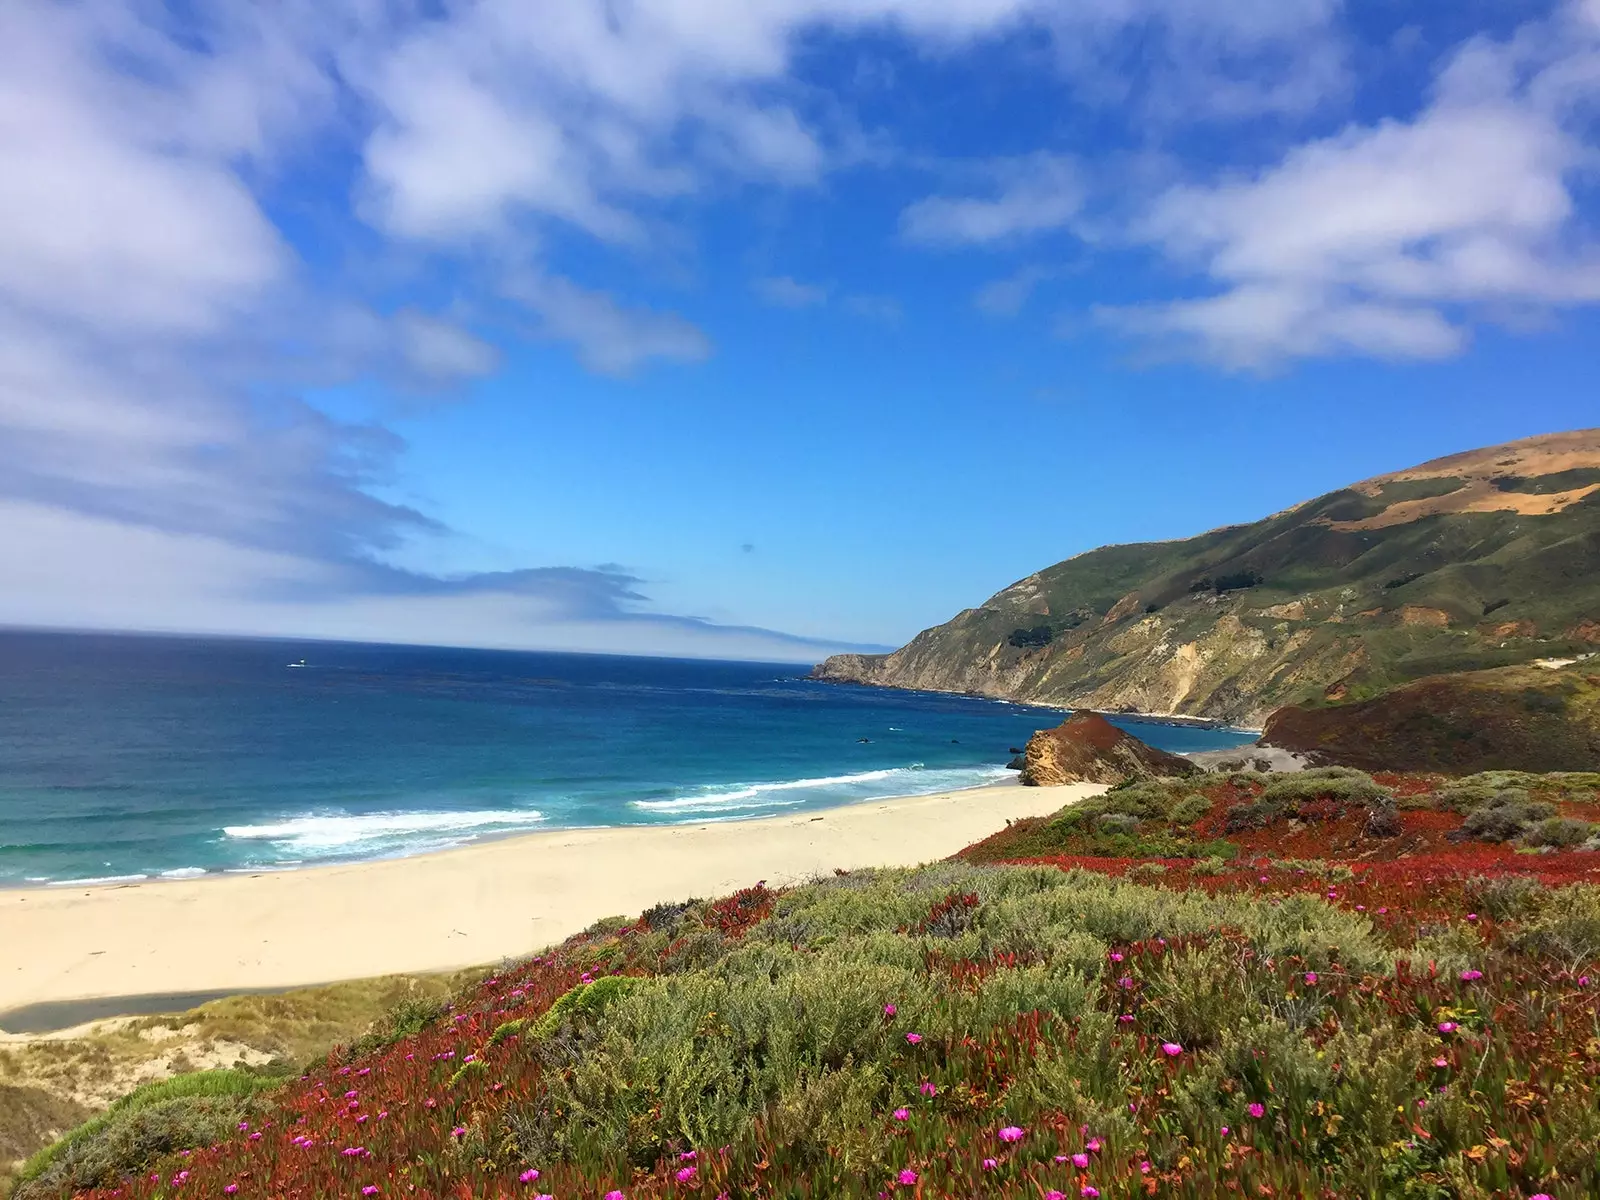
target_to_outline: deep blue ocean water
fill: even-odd
[[[815,683],[795,666],[332,643],[0,632],[0,886],[269,869],[425,852],[487,836],[562,827],[739,819],[979,784],[1005,778],[1009,750],[1063,714],[983,699]],[[1153,745],[1180,752],[1241,744],[1250,735],[1141,723],[1128,726]]]

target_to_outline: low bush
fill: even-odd
[[[165,1154],[209,1146],[234,1134],[240,1125],[268,1110],[263,1094],[283,1084],[283,1076],[239,1069],[226,1069],[186,1074],[142,1086],[115,1102],[109,1110],[73,1130],[29,1159],[21,1170],[13,1200],[38,1200],[92,1188],[113,1186],[126,1175],[140,1172]]]
[[[1534,824],[1523,833],[1522,840],[1528,846],[1568,849],[1583,845],[1593,833],[1593,827],[1589,822],[1570,818],[1556,816],[1547,818]]]
[[[1468,810],[1459,831],[1464,838],[1490,842],[1507,842],[1519,838],[1530,830],[1535,824],[1556,816],[1557,808],[1548,802],[1528,800],[1527,793],[1517,789],[1509,789],[1498,793]]]

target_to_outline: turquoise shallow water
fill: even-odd
[[[990,700],[814,683],[795,666],[345,644],[0,632],[0,886],[281,868],[425,852],[484,837],[545,828],[737,819],[980,784],[1007,777],[1008,750],[1063,714]],[[1138,723],[1129,726],[1150,743],[1179,752],[1242,744],[1251,735]]]

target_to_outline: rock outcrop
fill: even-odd
[[[1200,768],[1185,758],[1151,747],[1094,712],[1080,711],[1059,726],[1035,733],[1024,750],[1021,783],[1033,786],[1055,786],[1081,782],[1114,784],[1128,778],[1176,777],[1200,773]]]
[[[1429,677],[1390,689],[1374,697],[1340,704],[1291,706],[1276,711],[1267,722],[1261,744],[1301,754],[1319,765],[1344,765],[1368,770],[1437,771],[1459,775],[1488,770],[1555,771],[1600,771],[1600,660],[1592,659],[1557,668],[1519,667]]]
[[[1600,429],[1551,435],[1458,455],[1350,486],[1248,525],[1223,528],[1182,541],[1103,547],[1033,574],[887,655],[839,655],[817,668],[817,679],[981,695],[1079,709],[1201,716],[1256,728],[1278,707],[1314,700],[1335,683],[1353,695],[1444,671],[1489,668],[1578,653],[1600,644]]]

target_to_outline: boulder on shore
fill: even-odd
[[[1092,711],[1080,711],[1056,728],[1036,732],[1027,744],[1020,780],[1024,785],[1053,786],[1082,782],[1115,784],[1125,779],[1182,776],[1200,773],[1200,768],[1187,759],[1152,747]]]

